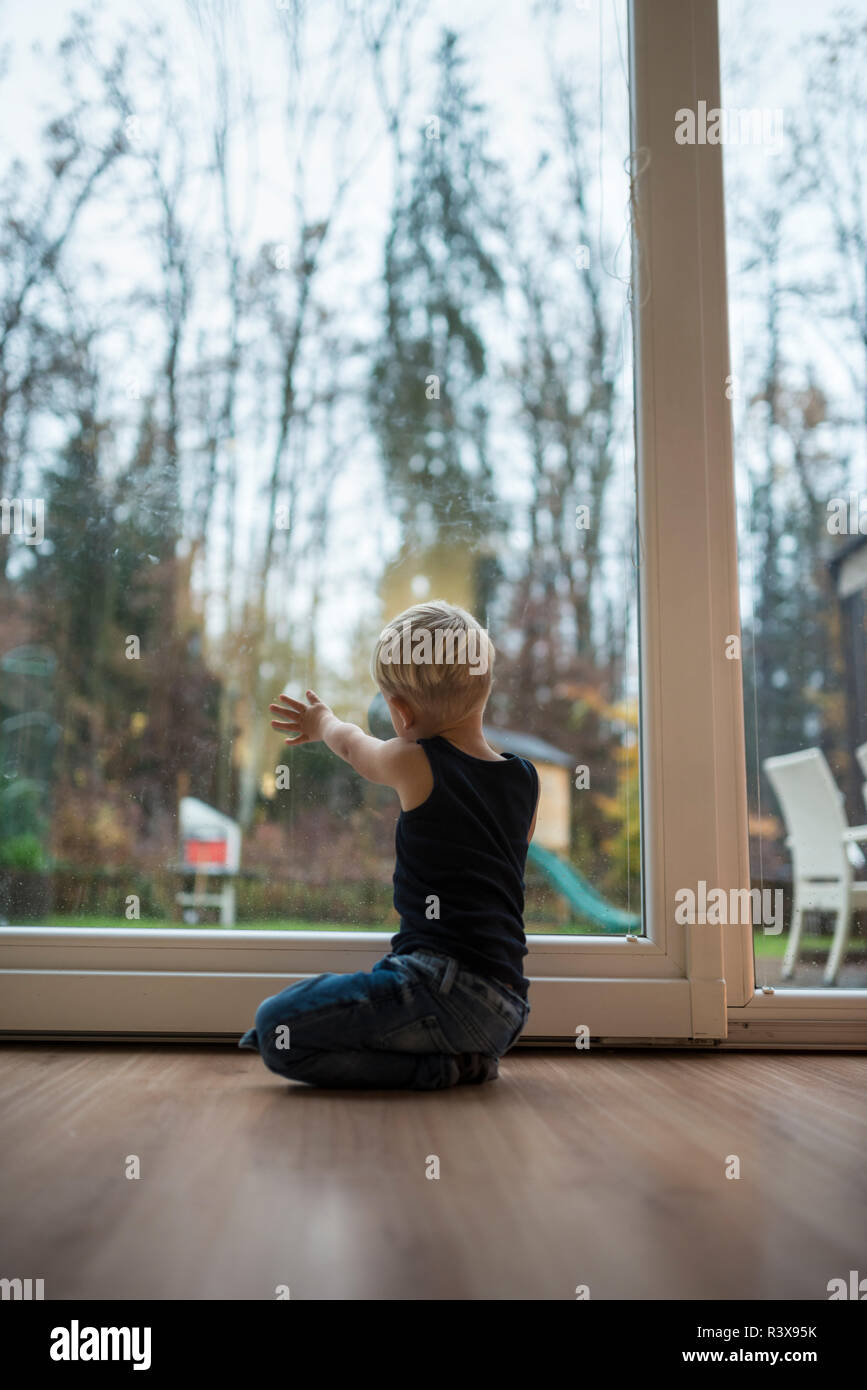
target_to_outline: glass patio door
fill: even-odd
[[[805,1039],[863,1038],[867,984],[862,932],[867,899],[867,804],[864,799],[865,701],[867,507],[865,498],[863,229],[867,212],[857,170],[867,143],[863,95],[864,24],[851,15],[767,5],[760,20],[740,14],[726,0],[720,5],[721,61],[726,111],[724,155],[732,360],[728,389],[733,411],[744,649],[744,681],[751,880],[765,907],[750,936],[731,947],[752,965],[759,996],[747,1005],[760,1024],[779,1019]]]
[[[347,24],[337,5],[193,24],[171,6],[110,83],[99,64],[79,119],[89,131],[50,206],[65,236],[36,262],[24,241],[9,248],[17,392],[7,415],[0,665],[0,995],[5,1033],[228,1035],[241,1031],[261,997],[302,974],[367,967],[388,950],[394,802],[317,747],[286,751],[267,727],[267,703],[280,690],[313,687],[345,716],[377,728],[367,653],[387,617],[416,598],[443,596],[476,610],[498,647],[488,738],[538,766],[544,795],[526,883],[532,1015],[527,1037],[724,1039],[729,1006],[752,1001],[748,932],[694,909],[704,890],[750,891],[720,149],[675,138],[680,110],[719,100],[716,18],[713,5],[560,7],[533,8],[359,9]],[[90,35],[68,20],[79,72],[135,28],[122,5]],[[202,88],[179,87],[171,56],[196,43]],[[74,134],[62,123],[28,136],[33,163]],[[37,329],[47,314],[59,343],[49,360]],[[56,390],[28,390],[34,372]]]

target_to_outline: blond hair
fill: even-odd
[[[487,701],[491,686],[494,648],[487,633],[469,612],[444,600],[434,600],[412,606],[393,618],[380,635],[372,657],[371,674],[384,695],[404,698],[420,711],[447,720],[460,719]]]

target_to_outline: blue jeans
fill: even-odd
[[[498,982],[464,969],[452,958],[424,951],[388,956],[367,972],[344,974],[328,973],[296,983],[260,1004],[254,1025],[239,1042],[240,1047],[259,1051],[267,1067],[280,1076],[325,1087],[436,1089],[491,1080],[497,1076],[497,1059],[517,1041],[531,1009],[519,994]]]

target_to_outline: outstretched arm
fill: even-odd
[[[410,764],[415,764],[421,750],[415,744],[408,744],[397,738],[385,741],[367,735],[359,726],[338,719],[313,691],[306,691],[307,704],[282,694],[270,707],[271,714],[281,716],[271,720],[272,728],[292,734],[284,740],[289,744],[323,741],[334,753],[348,763],[365,779],[374,783],[391,786],[398,790],[405,784]]]

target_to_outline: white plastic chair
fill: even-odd
[[[794,896],[789,938],[782,968],[782,980],[790,979],[798,960],[803,914],[809,910],[834,913],[836,917],[832,945],[824,976],[825,985],[834,985],[845,953],[854,909],[867,906],[867,880],[856,880],[850,855],[852,851],[863,864],[858,844],[867,841],[867,825],[848,827],[843,801],[825,757],[820,749],[812,748],[796,753],[766,759],[763,765],[779,801],[787,831],[787,844],[792,853]]]
[[[866,780],[867,778],[867,742],[856,748],[856,757]],[[867,805],[867,779],[862,786],[862,794]]]

